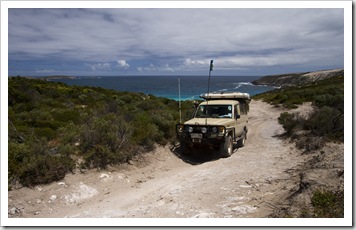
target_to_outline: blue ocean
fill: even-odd
[[[127,92],[142,92],[146,94],[150,94],[161,97],[177,100],[179,99],[179,91],[178,76],[115,76],[110,77],[80,77],[73,79],[56,79],[55,81],[63,82],[69,85],[84,86],[93,86]],[[260,78],[255,76],[211,76],[210,81],[210,93],[215,92],[239,92],[248,93],[252,96],[261,93],[274,89],[273,87],[265,86],[257,86],[250,83],[254,80]],[[180,76],[180,100],[190,100],[199,99],[201,94],[208,92],[208,76]]]

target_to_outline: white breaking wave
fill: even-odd
[[[243,85],[254,85],[250,82],[240,82],[236,84]]]
[[[250,82],[237,82],[239,83],[235,83],[233,84],[237,86],[235,87],[233,88],[236,89],[237,89],[241,87],[242,86],[252,86],[254,85]]]

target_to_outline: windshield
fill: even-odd
[[[198,118],[209,118],[207,117],[216,118],[232,118],[232,105],[200,105],[197,110],[196,113],[195,117]]]

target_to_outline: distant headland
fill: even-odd
[[[286,74],[271,75],[265,76],[251,82],[255,85],[265,85],[277,87],[281,87],[292,86],[311,83],[317,81],[344,74],[344,70],[345,69],[341,68],[339,69],[325,70],[309,72],[290,73]]]
[[[25,76],[8,76],[11,77],[23,77],[29,79],[39,79],[48,81],[49,80],[66,79],[75,79],[79,78],[74,76],[58,75],[55,75],[51,76],[45,76],[41,77]]]

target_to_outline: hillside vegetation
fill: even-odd
[[[335,77],[338,76],[343,76],[344,74],[344,69],[334,69],[330,70],[326,70],[309,72],[295,73],[284,74],[272,75],[265,76],[253,81],[252,83],[256,85],[266,85],[280,87],[284,87],[308,84],[329,78]]]
[[[303,211],[300,217],[337,218],[342,218],[344,214],[343,170],[337,171],[337,177],[334,178],[336,184],[341,184],[338,189],[333,188],[325,189],[325,184],[323,188],[315,188],[310,185],[314,183],[308,180],[306,175],[311,175],[315,171],[321,174],[328,172],[332,172],[335,166],[336,162],[328,162],[325,151],[321,150],[324,146],[326,142],[343,142],[344,136],[344,76],[342,71],[342,74],[321,80],[313,81],[312,83],[283,88],[254,96],[253,99],[259,99],[277,106],[282,106],[286,108],[295,108],[305,102],[311,102],[314,108],[312,113],[307,116],[303,116],[293,113],[285,112],[281,113],[278,120],[285,130],[285,136],[295,143],[297,148],[301,149],[303,153],[312,155],[311,159],[299,168],[300,181],[298,194],[307,193],[309,187],[313,191],[311,195],[306,195],[311,202],[312,208],[300,207]],[[275,217],[290,217],[291,208],[278,210],[279,214]],[[332,149],[329,154],[337,159],[343,159],[343,152],[332,152]],[[295,194],[291,194],[289,198],[290,206],[296,202]],[[323,185],[323,180],[318,182]],[[315,173],[313,178],[317,178]]]
[[[309,130],[311,135],[327,138],[335,140],[343,141],[344,127],[344,75],[325,79],[308,84],[278,89],[254,96],[253,99],[261,99],[266,102],[279,106],[283,106],[287,108],[295,108],[304,102],[312,102],[312,104],[315,108],[313,113],[308,118],[302,117],[286,112],[282,113],[278,120],[282,124],[286,131],[286,134],[291,135],[300,130]]]
[[[36,79],[30,79],[19,77],[10,77],[8,84],[8,118],[9,128],[8,132],[9,140],[9,188],[17,182],[25,186],[32,186],[62,179],[68,173],[76,169],[105,168],[109,165],[126,162],[136,155],[152,149],[156,143],[163,145],[175,139],[175,124],[179,122],[178,101],[137,93],[120,92],[96,87],[85,87],[69,86],[65,84]],[[188,119],[192,113],[193,107],[192,101],[182,102],[183,119]]]

